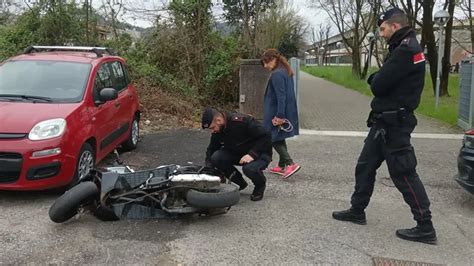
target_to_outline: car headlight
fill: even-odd
[[[474,135],[464,135],[463,141],[463,145],[468,148],[473,148],[474,150]]]
[[[43,121],[35,125],[31,131],[30,130],[29,136],[28,136],[30,140],[44,140],[57,137],[62,135],[64,133],[66,126],[66,121],[61,118],[57,118],[59,119],[54,119]]]

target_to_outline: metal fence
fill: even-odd
[[[473,125],[474,111],[474,57],[466,60],[461,61],[460,74],[459,110],[458,117],[458,125],[465,130],[471,129]]]

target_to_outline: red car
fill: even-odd
[[[0,190],[40,190],[73,185],[86,175],[97,163],[119,146],[127,150],[136,148],[139,136],[139,125],[140,115],[138,95],[130,80],[124,59],[113,55],[107,48],[80,47],[32,46],[25,50],[24,54],[8,59],[0,64]]]

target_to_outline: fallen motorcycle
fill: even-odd
[[[103,170],[93,170],[75,186],[66,192],[53,203],[49,210],[50,219],[54,222],[61,223],[70,219],[77,214],[88,210],[100,220],[109,221],[118,220],[123,218],[134,219],[162,218],[177,217],[184,214],[200,214],[207,215],[222,214],[239,202],[240,194],[237,186],[225,183],[225,179],[215,170],[207,167],[193,166],[166,165],[152,169],[134,172],[130,167],[110,167]]]

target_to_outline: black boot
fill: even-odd
[[[358,224],[366,225],[366,218],[365,213],[363,210],[359,210],[351,208],[350,209],[341,211],[337,211],[332,213],[332,217],[337,220],[344,221],[349,221]]]
[[[244,189],[248,186],[248,183],[245,181],[240,173],[241,172],[235,172],[231,175],[230,180],[230,181],[238,185],[240,191]]]
[[[396,235],[400,238],[406,240],[420,242],[428,244],[435,244],[437,243],[437,239],[436,232],[433,226],[431,221],[425,221],[423,222],[418,222],[418,226],[408,229],[400,229],[396,231]]]
[[[261,185],[256,185],[251,196],[250,195],[250,200],[254,201],[258,201],[262,200],[266,186],[265,184]]]

